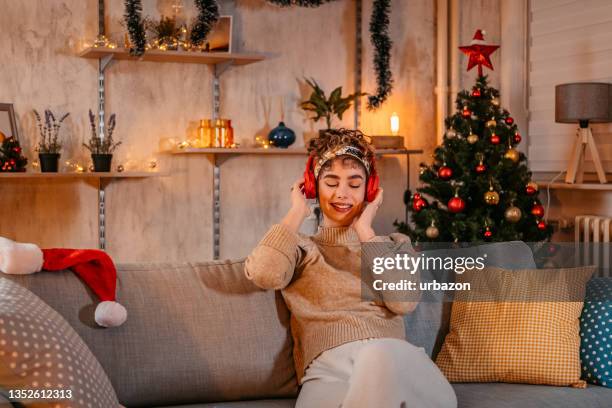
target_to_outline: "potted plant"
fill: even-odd
[[[332,91],[328,98],[323,90],[314,79],[305,79],[306,83],[312,88],[312,92],[308,100],[301,102],[301,108],[306,111],[314,112],[316,114],[312,119],[317,123],[321,118],[325,118],[327,127],[326,130],[331,128],[334,115],[341,121],[344,113],[349,108],[356,97],[366,95],[366,93],[357,93],[351,94],[342,98],[342,87],[338,87]]]
[[[112,114],[103,130],[103,138],[98,134],[96,124],[97,122],[96,117],[90,109],[89,111],[89,115],[91,131],[91,137],[88,144],[87,142],[82,145],[90,151],[95,172],[110,172],[112,159],[112,154],[116,148],[122,143],[120,142],[114,142],[113,135],[116,123],[116,115]]]
[[[54,114],[47,108],[44,112],[44,121],[37,110],[33,110],[37,123],[41,139],[38,144],[37,149],[39,153],[40,168],[42,172],[57,172],[60,153],[62,145],[58,138],[60,129],[63,122],[69,115],[69,113],[64,114],[58,121]]]

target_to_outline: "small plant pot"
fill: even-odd
[[[58,172],[58,165],[60,154],[58,153],[39,153],[39,159],[41,172]]]
[[[91,155],[93,163],[94,172],[110,172],[111,170],[112,154],[93,154]]]

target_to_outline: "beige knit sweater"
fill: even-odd
[[[245,276],[261,288],[280,290],[291,313],[291,330],[294,343],[293,352],[298,381],[302,378],[309,363],[324,351],[347,342],[361,339],[387,337],[405,339],[405,330],[402,315],[411,311],[417,306],[414,302],[362,301],[361,282],[361,244],[355,230],[349,227],[320,228],[317,234],[311,237],[294,233],[281,223],[272,226],[245,262]],[[374,237],[371,242],[409,242],[409,237],[398,233],[385,237]],[[363,254],[369,258],[381,254]]]

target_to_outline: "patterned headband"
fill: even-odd
[[[355,158],[363,164],[366,170],[366,174],[369,175],[370,173],[370,165],[369,161],[365,159],[364,154],[359,148],[352,146],[344,146],[331,150],[327,151],[316,161],[314,168],[314,174],[317,179],[322,166],[328,161],[338,156],[345,155],[351,156]]]

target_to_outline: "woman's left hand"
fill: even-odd
[[[372,223],[383,200],[383,189],[379,187],[376,197],[372,202],[366,203],[364,208],[359,216],[355,217],[351,225],[356,231],[361,242],[365,242],[368,241],[374,237],[375,233],[372,227]]]

